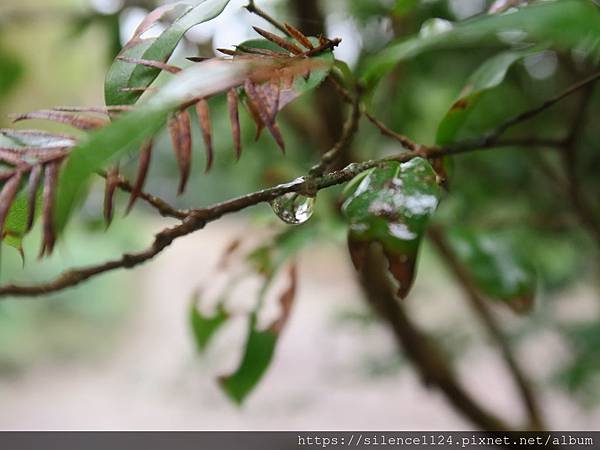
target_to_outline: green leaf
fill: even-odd
[[[415,158],[405,163],[387,162],[360,175],[349,184],[344,193],[345,198],[342,209],[350,224],[348,240],[351,256],[357,270],[361,269],[368,246],[376,242],[381,244],[388,260],[390,270],[400,285],[398,292],[400,297],[405,298],[413,283],[418,250],[430,218],[438,206],[441,196],[441,189],[438,185],[435,172],[427,160],[420,158]]]
[[[600,54],[600,10],[593,2],[585,0],[561,0],[530,5],[508,13],[481,16],[456,25],[447,30],[436,33],[423,33],[423,35],[393,42],[380,52],[365,62],[361,77],[367,84],[372,86],[398,63],[432,50],[479,46],[490,44],[506,43],[506,35],[517,36],[522,35],[519,45],[525,42],[549,43],[561,49],[575,49],[595,60]]]
[[[438,128],[436,142],[439,145],[445,145],[454,142],[462,127],[474,109],[483,93],[499,85],[504,79],[510,67],[517,61],[532,53],[532,50],[524,50],[522,51],[509,51],[501,53],[488,60],[475,71],[469,79],[459,97],[454,103],[441,122]]]
[[[228,4],[230,0],[198,0],[181,2],[159,8],[155,12],[162,8],[168,12],[177,14],[177,18],[159,37],[147,39],[138,39],[126,45],[120,55],[125,57],[166,62],[184,35],[191,27],[210,20],[218,16]],[[123,92],[122,88],[146,88],[153,82],[160,73],[159,69],[129,63],[116,59],[110,69],[105,80],[105,99],[107,105],[134,104],[142,94],[138,92]]]
[[[23,64],[18,58],[11,53],[6,52],[3,48],[0,48],[0,64],[2,68],[0,71],[0,98],[5,97],[17,84],[22,77],[25,71]]]
[[[274,353],[278,338],[277,334],[270,330],[260,331],[256,329],[256,313],[251,316],[244,355],[238,368],[233,374],[220,378],[220,383],[223,389],[228,396],[237,403],[241,403],[254,388],[258,383],[270,365]]]
[[[281,309],[278,319],[268,328],[264,330],[257,329],[257,318],[258,312],[263,303],[268,288],[272,281],[272,277],[268,277],[262,290],[259,304],[250,317],[248,332],[245,350],[238,368],[231,374],[220,378],[219,381],[225,393],[237,403],[242,403],[246,397],[250,394],[270,366],[281,331],[287,323],[295,297],[297,282],[297,269],[294,263],[289,269],[289,283],[286,289],[280,294],[279,299]]]
[[[220,304],[216,312],[213,316],[205,316],[197,309],[198,301],[198,296],[196,295],[193,299],[190,310],[190,322],[195,339],[196,344],[199,351],[203,353],[211,339],[221,327],[228,320],[228,315]]]
[[[155,94],[135,110],[124,115],[108,126],[90,134],[88,138],[72,150],[61,173],[56,203],[55,218],[59,230],[64,227],[73,208],[81,198],[90,178],[95,172],[120,155],[126,152],[139,149],[143,143],[161,129],[170,111],[189,98],[209,96],[220,92],[231,86],[239,84],[245,79],[251,69],[251,65],[242,61],[212,60],[196,64],[174,76]]]
[[[454,228],[448,231],[448,241],[454,250],[457,256],[468,269],[479,289],[486,295],[495,300],[503,302],[518,312],[527,312],[532,308],[535,298],[537,279],[535,269],[531,263],[518,250],[510,235],[488,232],[478,232],[468,229]]]

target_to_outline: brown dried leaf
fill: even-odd
[[[284,25],[289,34],[306,48],[309,49],[314,49],[314,46],[308,37],[306,36],[300,31],[298,29],[287,23],[284,24]]]
[[[192,149],[191,130],[191,125],[189,113],[185,110],[177,113],[169,120],[169,129],[175,154],[180,170],[180,183],[178,189],[178,194],[183,194],[188,181],[191,167],[191,153]]]
[[[103,212],[104,218],[106,222],[107,228],[111,223],[113,218],[114,206],[114,198],[116,190],[119,184],[119,170],[117,166],[110,168],[107,173],[105,185],[105,189],[104,204]]]
[[[232,131],[236,161],[240,159],[241,153],[241,131],[239,117],[238,97],[237,90],[234,88],[228,91],[227,95],[227,99],[229,114],[232,130]]]
[[[186,57],[187,60],[193,62],[203,62],[213,58],[210,57],[194,56],[190,57]]]
[[[206,154],[206,165],[205,172],[208,172],[211,168],[213,163],[214,153],[212,138],[212,127],[208,102],[206,99],[200,99],[196,104],[196,110],[202,135],[204,141]]]
[[[71,142],[74,146],[78,138],[74,136],[61,133],[56,133],[39,130],[29,130],[23,129],[19,130],[15,129],[0,129],[0,134],[12,139],[14,139],[26,142],[30,142],[32,138],[46,143],[61,141]]]
[[[249,101],[253,104],[261,120],[266,126],[283,152],[285,152],[285,144],[279,128],[276,123],[272,118],[269,110],[262,97],[257,90],[255,85],[250,79],[245,81],[244,88],[248,96]]]
[[[26,232],[29,232],[33,226],[35,215],[37,200],[37,193],[41,184],[42,179],[43,169],[42,165],[38,164],[33,167],[30,172],[29,177],[27,189],[27,204],[28,208],[27,221]]]
[[[240,45],[236,47],[240,52],[253,55],[257,55],[264,56],[272,58],[276,58],[289,57],[289,54],[282,52],[275,51],[267,49],[251,47]]]
[[[256,32],[266,39],[274,43],[280,47],[286,50],[295,55],[299,55],[304,53],[302,49],[296,45],[289,41],[274,34],[262,29],[258,27],[252,27]]]
[[[52,110],[41,110],[20,114],[12,116],[14,122],[17,122],[25,120],[48,120],[66,124],[81,130],[86,131],[94,130],[103,127],[108,124],[107,120],[96,117],[88,117],[70,113]]]
[[[388,262],[388,267],[390,272],[399,285],[397,293],[400,298],[402,299],[406,298],[412,287],[416,274],[416,255],[410,256],[403,254],[395,254],[391,252],[384,252]]]
[[[118,56],[117,59],[121,61],[127,62],[133,64],[154,68],[175,74],[181,72],[182,69],[176,66],[170,65],[166,63],[160,61],[152,60],[140,59],[123,56]]]
[[[59,172],[60,162],[56,162],[45,165],[44,173],[44,182],[42,206],[43,240],[39,256],[50,255],[54,248],[56,237],[53,214],[54,212],[54,205]]]
[[[228,56],[237,56],[241,54],[241,53],[235,50],[228,49],[224,48],[219,48],[216,50]]]
[[[23,163],[22,156],[23,156],[19,151],[12,148],[5,148],[1,147],[0,150],[0,161],[14,166],[17,166]]]
[[[133,36],[131,40],[124,46],[124,49],[129,48],[139,43],[141,36],[159,21],[160,21],[163,16],[177,6],[176,2],[158,7],[147,14],[135,31]]]
[[[129,213],[133,207],[143,188],[147,177],[152,156],[153,145],[153,141],[149,140],[142,148],[140,151],[137,176],[131,193],[126,212]]]
[[[287,322],[289,318],[295,297],[297,285],[297,268],[296,264],[291,264],[289,271],[289,284],[286,290],[282,294],[280,298],[281,313],[278,319],[272,324],[270,328],[275,334],[279,334]]]
[[[20,186],[22,175],[21,171],[17,170],[4,184],[0,192],[0,236],[4,239],[4,225],[9,212]]]

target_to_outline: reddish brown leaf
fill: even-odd
[[[289,270],[289,284],[286,290],[282,294],[280,298],[281,313],[278,319],[272,324],[270,328],[275,334],[279,334],[287,322],[289,318],[295,297],[297,284],[297,268],[296,264],[292,264]]]
[[[196,104],[196,109],[198,117],[200,129],[201,130],[205,146],[206,156],[206,167],[205,172],[209,171],[213,164],[214,152],[212,140],[212,127],[208,103],[206,99],[200,99]]]
[[[133,207],[143,188],[147,177],[152,156],[153,142],[151,139],[142,148],[140,152],[137,177],[132,190],[126,212],[129,213]]]
[[[250,80],[246,80],[244,87],[250,101],[254,106],[261,120],[266,126],[283,152],[285,152],[285,144],[279,128],[274,120],[272,120],[269,110],[262,97],[258,92],[254,83]]]
[[[20,186],[22,175],[22,171],[16,171],[4,184],[0,192],[0,236],[4,237],[4,225],[9,212]]]
[[[232,257],[240,247],[242,243],[242,238],[235,238],[229,243],[221,256],[220,260],[217,266],[219,270],[223,270],[227,268],[231,261]]]
[[[153,60],[140,59],[123,56],[118,56],[117,59],[126,62],[134,64],[153,68],[165,71],[171,73],[175,74],[181,72],[181,68],[159,61]]]
[[[277,58],[288,57],[288,54],[282,52],[259,48],[243,46],[244,45],[240,45],[236,47],[240,52],[249,54],[256,55],[264,56],[272,58]]]
[[[119,171],[118,167],[111,167],[107,173],[105,185],[104,205],[103,212],[104,218],[108,227],[112,221],[113,217],[114,207],[114,199],[115,193],[119,183]]]
[[[39,130],[29,130],[21,129],[23,130],[11,129],[0,129],[0,134],[1,134],[9,138],[27,142],[34,138],[43,141],[69,141],[75,144],[77,139],[75,136],[59,133],[55,133]]]
[[[134,109],[132,105],[114,105],[106,107],[77,107],[71,106],[53,107],[52,110],[54,111],[76,113],[83,113],[102,114],[111,116],[117,113],[131,111]]]
[[[186,57],[187,60],[193,62],[203,62],[213,58],[210,57],[194,56],[190,57]]]
[[[20,114],[12,116],[14,122],[17,122],[25,120],[48,120],[66,124],[85,131],[88,131],[100,128],[108,124],[108,122],[104,119],[96,117],[87,117],[75,114],[65,112],[50,110],[40,110],[32,112]]]
[[[256,127],[255,140],[258,140],[264,128],[264,124],[262,120],[255,104],[250,100],[247,95],[245,103],[255,124]]]
[[[240,55],[240,52],[234,50],[222,48],[219,48],[216,50],[228,56],[236,56]]]
[[[350,234],[348,237],[348,248],[350,252],[351,260],[356,270],[359,272],[361,271],[364,263],[367,256],[367,252],[369,248],[369,242],[361,240],[353,239]]]
[[[227,96],[227,100],[230,119],[232,131],[236,161],[240,159],[241,153],[241,131],[239,117],[238,101],[239,101],[237,92],[235,88],[228,90]]]
[[[17,166],[23,163],[22,156],[19,151],[13,148],[0,148],[0,161],[14,166]]]
[[[287,23],[284,23],[285,27],[289,34],[306,48],[309,49],[314,49],[314,46],[308,37],[307,37],[300,31],[298,29]]]
[[[258,27],[252,27],[256,32],[266,39],[274,43],[280,47],[286,50],[295,55],[299,55],[304,53],[302,49],[291,42],[287,41],[287,40],[267,31],[262,29]]]
[[[54,206],[56,189],[58,182],[59,169],[60,163],[55,162],[46,165],[44,172],[44,182],[42,206],[43,240],[39,256],[50,255],[53,251],[56,239],[54,220]]]
[[[399,285],[397,293],[400,298],[403,299],[408,295],[413,285],[416,273],[415,269],[416,261],[416,255],[396,254],[389,252],[384,252],[388,261],[388,267],[390,272],[398,283]]]
[[[189,177],[191,166],[191,152],[192,148],[190,116],[185,110],[175,114],[169,122],[169,128],[174,150],[180,171],[180,184],[178,188],[178,194],[183,194]]]
[[[124,49],[129,48],[139,43],[142,34],[149,30],[153,26],[167,13],[178,5],[175,3],[171,3],[158,7],[145,16],[145,17],[135,31],[133,36],[131,40],[124,46]]]
[[[37,199],[37,193],[39,189],[41,183],[43,171],[42,165],[38,164],[33,167],[30,172],[27,189],[27,202],[28,210],[26,231],[29,232],[33,226],[35,215]]]

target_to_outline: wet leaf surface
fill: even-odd
[[[358,271],[362,267],[368,246],[378,242],[382,247],[389,264],[389,270],[399,284],[398,294],[402,299],[408,294],[413,282],[418,251],[429,220],[439,204],[441,193],[434,170],[426,160],[421,158],[415,158],[405,163],[389,162],[361,174],[350,183],[345,191],[342,209],[349,223],[348,243],[353,263]]]

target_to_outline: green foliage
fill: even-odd
[[[124,115],[109,126],[91,134],[89,138],[72,150],[62,172],[57,199],[56,220],[59,227],[63,228],[73,208],[82,195],[90,177],[99,169],[120,155],[139,148],[149,138],[162,128],[170,111],[190,97],[190,91],[200,97],[207,96],[220,92],[224,87],[244,78],[251,67],[243,62],[233,63],[224,61],[210,62],[193,66],[176,75],[138,109]]]
[[[198,302],[198,296],[194,296],[190,310],[190,322],[195,339],[197,348],[200,352],[204,351],[208,345],[211,339],[226,321],[229,317],[221,305],[220,304],[215,314],[211,316],[206,316],[198,310],[197,306]]]
[[[510,67],[516,62],[528,55],[532,53],[532,50],[524,50],[520,51],[509,51],[501,53],[493,57],[480,66],[471,76],[464,87],[461,93],[439,125],[436,139],[436,143],[442,145],[451,143],[455,140],[467,118],[473,111],[478,102],[481,95],[486,91],[492,89],[502,83]]]
[[[0,71],[0,99],[4,98],[17,84],[23,75],[24,73],[24,67],[18,57],[0,47],[0,64],[2,68]]]
[[[600,11],[592,2],[585,0],[563,0],[552,2],[546,2],[521,8],[513,12],[476,18],[460,24],[454,25],[449,29],[438,32],[429,33],[395,42],[365,62],[362,73],[363,78],[368,84],[372,85],[399,63],[428,51],[463,47],[478,47],[486,44],[495,45],[513,41],[518,45],[525,43],[549,43],[561,49],[578,48],[593,60],[600,55],[600,48],[596,37],[600,24]]]
[[[273,357],[278,338],[277,334],[271,330],[260,331],[256,327],[256,315],[252,314],[249,323],[249,328],[243,356],[239,366],[234,373],[220,378],[220,383],[225,393],[233,400],[240,404],[254,388],[263,376],[270,364]]]
[[[467,269],[479,289],[489,298],[506,303],[509,307],[518,312],[527,312],[532,308],[535,296],[537,280],[534,267],[523,254],[519,253],[513,240],[505,233],[477,231],[456,227],[448,232],[449,242],[458,257]]]
[[[193,1],[180,1],[155,10],[160,16],[170,13],[177,17],[158,38],[144,39],[137,35],[123,50],[120,55],[124,57],[165,62],[171,55],[177,45],[187,31],[194,26],[212,19],[219,15],[228,4],[230,0],[195,0]],[[105,97],[107,105],[134,104],[142,93],[123,91],[123,88],[147,88],[156,78],[161,71],[155,68],[137,65],[126,61],[116,60],[108,72],[105,84]]]

